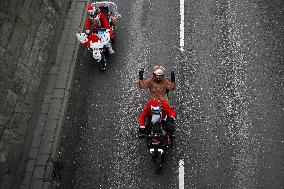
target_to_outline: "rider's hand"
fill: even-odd
[[[175,118],[171,116],[169,119],[169,121],[173,124],[175,124]]]
[[[171,71],[171,82],[175,82],[175,75],[174,71]]]
[[[144,69],[142,68],[139,72],[139,80],[143,80]]]
[[[141,126],[143,127],[140,126],[139,129],[139,133],[141,134],[145,134],[145,127]]]
[[[90,32],[90,30],[86,30],[86,34],[89,34]]]
[[[141,139],[145,138],[145,126],[139,126],[138,133],[138,137]]]

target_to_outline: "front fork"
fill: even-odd
[[[101,55],[101,60],[98,61],[99,64],[102,70],[105,70],[106,66],[106,61],[105,52],[102,52]]]

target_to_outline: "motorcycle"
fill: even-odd
[[[146,143],[152,158],[152,159],[156,166],[156,174],[160,174],[162,170],[162,165],[164,161],[164,157],[167,150],[172,146],[173,138],[173,137],[167,134],[163,128],[163,126],[161,122],[156,122],[158,123],[150,123],[150,132],[146,134],[139,134],[139,138],[144,139],[142,138],[146,138]]]
[[[102,70],[105,70],[106,64],[106,57],[108,54],[108,47],[110,39],[109,35],[104,29],[100,30],[95,34],[91,34],[81,33],[78,32],[76,35],[78,40],[83,44],[88,47],[88,51],[89,49],[92,53],[93,57],[100,66]]]
[[[100,40],[97,44],[93,45],[94,48],[89,48],[92,52],[93,56],[96,61],[100,66],[101,70],[105,70],[106,68],[107,57],[110,55],[108,48],[108,47],[113,45],[113,43],[110,38],[110,34],[104,29],[99,29],[96,34],[99,36]],[[117,19],[121,17],[121,15],[117,13],[117,8],[116,3],[103,1],[104,2],[95,2],[91,4],[93,6],[100,9],[100,11],[104,13],[107,17],[110,24],[110,26],[113,32],[114,32],[114,30],[116,25]]]
[[[106,64],[108,56],[112,53],[112,45],[113,41],[111,39],[110,35],[110,31],[103,28],[99,28],[95,33],[80,33],[80,28],[78,28],[79,30],[76,35],[78,40],[83,44],[88,47],[88,48],[92,53],[93,57],[98,65],[99,65],[101,70],[105,70],[106,68]],[[110,28],[111,26],[111,31],[114,32],[115,26],[116,28],[117,18],[121,18],[121,15],[117,13],[117,8],[115,3],[103,1],[104,2],[97,2],[90,4],[93,6],[99,9],[106,15],[109,20]]]
[[[102,71],[106,69],[106,64],[107,56],[109,55],[108,46],[109,45],[111,45],[110,42],[109,32],[108,34],[106,31],[107,30],[101,29],[99,31],[98,29],[97,35],[98,35],[100,40],[97,42],[91,45],[89,49],[92,52],[93,56],[93,57],[99,65]]]
[[[162,121],[163,121],[161,118],[162,114],[157,114],[161,117],[155,119],[156,123],[153,123],[151,117],[147,117],[146,120],[146,129],[145,133],[141,134],[138,130],[138,137],[141,139],[146,138],[146,143],[152,157],[153,162],[156,164],[156,174],[160,174],[162,170],[162,165],[164,160],[165,154],[168,149],[173,146],[173,142],[174,136],[171,130],[171,133],[170,130],[168,126],[163,126]],[[139,70],[139,80],[143,80],[144,69]],[[171,82],[175,82],[175,75],[174,71],[171,71]],[[165,94],[169,95],[169,90],[167,90]],[[169,121],[169,117],[167,117],[167,121]],[[167,130],[168,132],[164,131]]]

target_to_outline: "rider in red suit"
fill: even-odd
[[[151,121],[153,123],[161,121],[163,126],[163,128],[167,133],[172,134],[173,134],[174,130],[174,124],[176,117],[176,112],[170,107],[168,103],[159,101],[160,100],[153,100],[149,102],[144,109],[144,110],[141,115],[140,120],[139,132],[141,133],[145,133],[146,128],[147,129],[149,130],[149,125]],[[147,118],[149,118],[152,120],[147,120]]]
[[[96,33],[98,30],[98,29],[102,28],[106,29],[106,31],[110,33],[110,38],[113,42],[114,41],[116,37],[114,35],[109,23],[106,15],[98,9],[96,11],[96,8],[90,5],[88,6],[87,7],[87,11],[89,14],[87,21],[86,28],[86,33],[89,34],[93,24],[94,24],[94,28],[92,33]]]

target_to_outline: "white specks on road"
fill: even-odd
[[[225,76],[224,80],[227,82],[224,91],[224,102],[226,113],[229,117],[227,127],[228,131],[226,134],[227,139],[234,147],[233,154],[231,157],[233,170],[233,177],[235,181],[234,186],[236,188],[249,188],[251,183],[255,182],[255,172],[256,162],[255,157],[251,150],[251,133],[252,123],[249,117],[250,106],[248,88],[248,76],[246,71],[245,71],[248,66],[247,56],[242,49],[242,44],[244,43],[243,38],[242,30],[240,30],[242,24],[239,20],[241,13],[241,4],[230,0],[225,7],[223,3],[218,5],[220,10],[224,8],[226,9],[225,14],[221,14],[218,20],[220,28],[228,28],[228,34],[221,33],[222,38],[224,38],[223,44],[219,51],[221,56],[223,57],[221,61],[223,66],[226,68]]]
[[[179,189],[184,189],[184,160],[183,159],[179,161]]]
[[[184,0],[180,0],[180,18],[181,16],[180,23],[180,51],[182,51],[183,53],[184,49]]]

